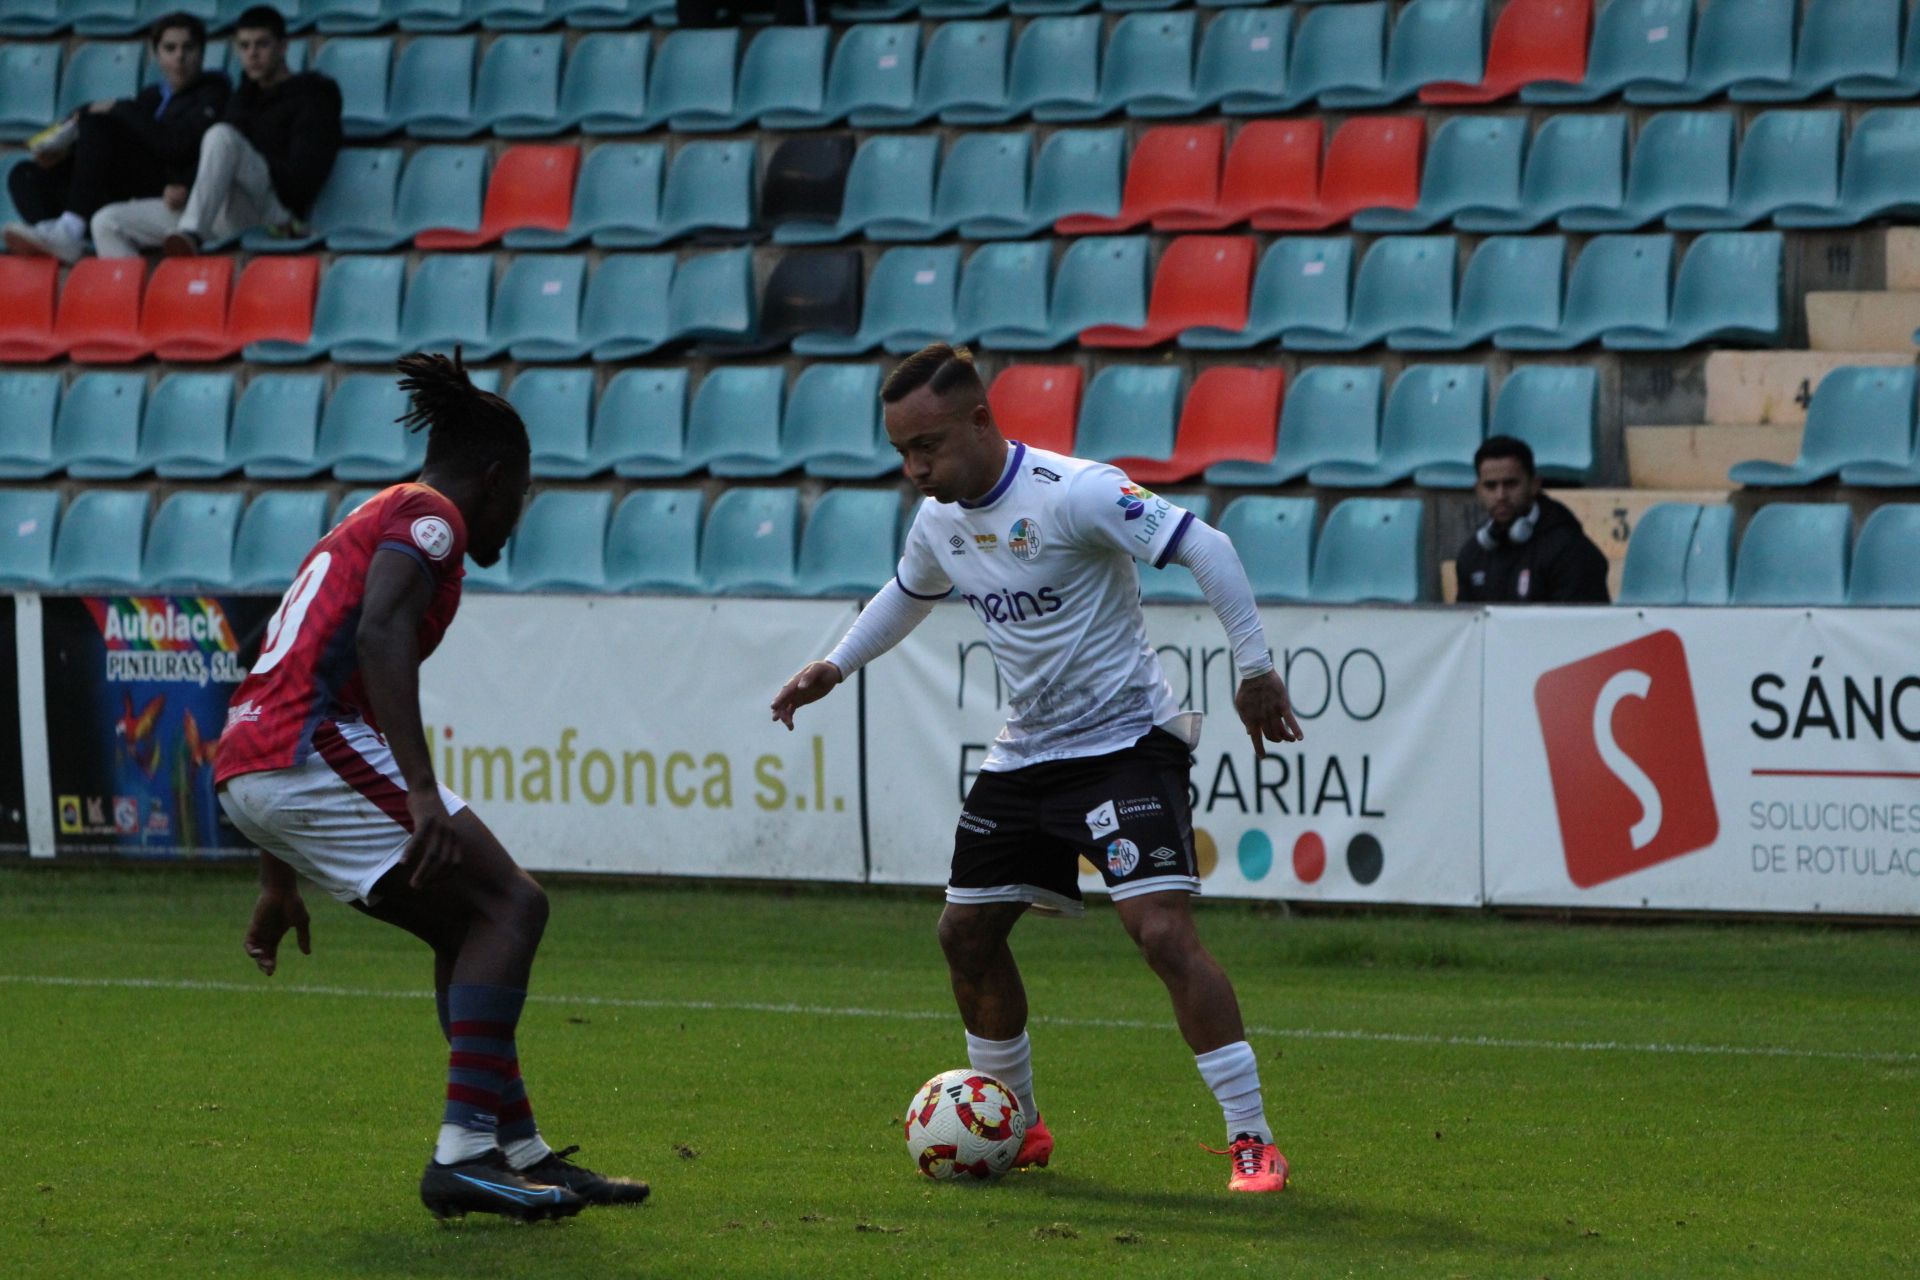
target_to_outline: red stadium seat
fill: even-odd
[[[1540,81],[1581,82],[1585,77],[1592,23],[1593,0],[1510,0],[1495,24],[1482,80],[1478,85],[1439,81],[1421,88],[1419,95],[1422,102],[1450,104],[1488,103],[1512,95],[1525,85]]]
[[[228,324],[228,336],[232,349],[238,350],[254,342],[272,340],[303,344],[310,340],[319,274],[318,258],[263,256],[252,259],[242,272],[233,297]]]
[[[236,349],[226,336],[234,260],[223,255],[163,258],[149,281],[142,310],[142,333],[153,354],[164,361],[209,361],[229,357]]]
[[[1082,347],[1139,348],[1162,344],[1188,328],[1206,326],[1236,331],[1246,328],[1256,252],[1255,241],[1249,237],[1193,235],[1176,238],[1163,253],[1154,279],[1146,323],[1138,329],[1109,325],[1085,329],[1078,338]]]
[[[1318,119],[1259,121],[1246,124],[1238,131],[1226,158],[1219,204],[1211,218],[1195,220],[1191,229],[1219,229],[1249,222],[1259,228],[1263,217],[1301,219],[1318,209],[1324,129]],[[1163,225],[1170,229],[1176,226],[1170,217]]]
[[[573,145],[521,145],[508,148],[500,157],[489,182],[479,229],[431,228],[415,236],[415,244],[422,249],[470,250],[493,244],[508,231],[523,228],[565,231],[571,218],[575,180],[580,163],[580,148]]]
[[[1203,371],[1194,381],[1183,407],[1172,458],[1166,460],[1116,459],[1114,463],[1142,484],[1176,483],[1199,475],[1213,464],[1225,461],[1267,462],[1273,457],[1286,376],[1280,368],[1214,367]]]
[[[1225,130],[1223,125],[1167,126],[1150,129],[1141,136],[1130,157],[1120,213],[1111,218],[1094,215],[1073,215],[1056,221],[1055,229],[1064,234],[1106,234],[1122,232],[1172,216],[1208,216],[1218,203]]]
[[[146,356],[150,349],[141,331],[141,304],[146,275],[146,262],[139,258],[84,258],[69,270],[59,300],[54,328],[56,345],[80,363],[126,363]]]
[[[1418,205],[1425,127],[1421,117],[1350,117],[1335,133],[1327,148],[1317,203],[1313,209],[1297,214],[1274,211],[1254,215],[1253,227],[1264,230],[1322,230],[1344,223],[1357,211],[1374,208],[1410,209]]]
[[[989,404],[994,420],[1007,438],[1020,440],[1030,446],[1064,454],[1072,453],[1083,385],[1083,371],[1073,365],[1017,365],[1002,369],[989,388]]]
[[[0,255],[0,362],[33,363],[52,359],[63,351],[53,332],[59,263],[54,259]]]

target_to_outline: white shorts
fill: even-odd
[[[314,753],[304,762],[291,768],[243,774],[229,779],[218,792],[224,810],[242,835],[339,900],[368,900],[379,879],[400,862],[411,836],[405,785],[385,740],[362,721],[322,721],[314,733]],[[439,791],[449,815],[468,807],[462,799],[443,785]]]

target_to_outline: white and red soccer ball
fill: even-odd
[[[990,1076],[964,1068],[936,1075],[916,1092],[904,1115],[904,1131],[909,1152],[922,1173],[937,1180],[992,1180],[1010,1170],[1023,1144],[1027,1124],[1018,1100],[1006,1085]]]

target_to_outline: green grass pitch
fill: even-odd
[[[560,882],[520,1044],[542,1128],[592,1166],[651,1179],[652,1203],[532,1228],[482,1218],[441,1226],[418,1205],[415,1185],[438,1121],[443,1053],[429,1000],[427,954],[408,938],[313,895],[314,955],[285,955],[279,977],[259,978],[238,949],[253,888],[240,870],[23,868],[0,869],[0,1056],[6,1160],[0,1164],[0,1277],[493,1277],[1102,1275],[1467,1276],[1911,1276],[1920,1271],[1920,941],[1913,932],[1788,925],[1575,926],[1420,916],[1294,918],[1230,903],[1206,908],[1202,930],[1237,982],[1295,1186],[1282,1196],[1227,1196],[1218,1112],[1172,1027],[1164,996],[1103,906],[1078,923],[1030,919],[1015,936],[1033,998],[1038,1098],[1060,1144],[1053,1167],[988,1186],[932,1185],[911,1169],[897,1119],[917,1084],[965,1056],[933,936],[934,896]]]

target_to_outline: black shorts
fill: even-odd
[[[1078,862],[1083,855],[1100,872],[1115,900],[1166,890],[1200,891],[1187,782],[1192,759],[1188,745],[1171,733],[1156,727],[1132,746],[1106,755],[1048,762],[1016,770],[980,773],[969,793],[958,826],[947,898],[952,903],[1026,902],[1076,913],[1082,908]]]

